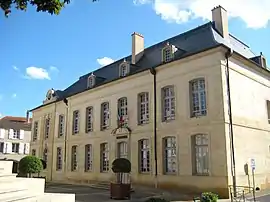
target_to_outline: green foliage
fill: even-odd
[[[202,192],[201,198],[201,202],[217,202],[218,198],[218,195],[211,192],[204,192],[203,194]]]
[[[145,201],[146,202],[170,202],[168,200],[161,198],[150,198]]]
[[[39,12],[47,12],[52,15],[54,14],[58,15],[62,9],[65,5],[70,3],[71,0],[0,0],[0,7],[4,12],[6,17],[8,17],[8,16],[11,12],[12,7],[14,7],[19,10],[24,10],[25,12],[29,4],[36,7],[36,11]],[[98,0],[92,0],[94,2]]]
[[[27,156],[23,158],[22,158],[19,163],[19,172],[25,174],[29,174],[31,175],[33,173],[40,173],[38,172],[42,171],[43,167],[42,163],[40,159],[34,156]]]
[[[129,160],[125,158],[118,158],[114,160],[112,164],[112,171],[115,173],[130,173],[131,171],[131,164]]]

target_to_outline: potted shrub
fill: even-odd
[[[31,179],[32,175],[32,174],[36,173],[40,173],[43,168],[43,167],[42,163],[40,159],[34,156],[26,156],[21,159],[19,163],[19,173],[23,174],[27,174]]]
[[[218,200],[218,195],[214,193],[210,192],[205,192],[201,194],[201,202],[217,202]]]
[[[125,158],[117,158],[119,159],[115,159],[112,164],[112,171],[117,174],[118,174],[119,178],[116,183],[111,183],[110,186],[110,193],[111,199],[130,199],[130,197],[131,187],[130,182],[127,183],[123,183],[123,177],[124,173],[130,173],[131,171],[131,164],[129,160]]]

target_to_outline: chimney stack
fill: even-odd
[[[26,115],[26,119],[27,123],[30,123],[29,111],[27,109]]]
[[[143,55],[144,51],[144,38],[141,34],[134,32],[132,35],[132,64],[136,64]]]
[[[228,21],[228,17],[227,12],[223,7],[219,5],[213,9],[212,10],[212,20],[214,24],[215,29],[218,31],[225,40],[229,40],[229,36]]]

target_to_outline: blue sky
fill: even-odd
[[[211,9],[218,4],[220,0],[135,0],[100,0],[96,3],[92,3],[91,0],[72,0],[72,4],[67,6],[58,16],[52,16],[46,13],[37,13],[30,6],[27,12],[18,11],[14,10],[7,20],[4,15],[0,15],[0,99],[0,115],[24,116],[27,109],[33,108],[41,104],[49,88],[63,89],[69,86],[82,75],[131,53],[131,33],[135,31],[144,35],[146,47],[163,40],[203,24],[211,19]],[[250,46],[255,53],[259,54],[260,50],[270,61],[270,48],[269,44],[270,28],[268,24],[270,4],[267,0],[261,0],[260,4],[256,1],[243,2],[243,0],[229,0],[220,4],[228,10],[230,17],[230,32]]]

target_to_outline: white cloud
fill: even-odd
[[[19,71],[18,67],[16,66],[12,66],[12,67],[15,71]]]
[[[45,79],[50,80],[50,77],[48,71],[46,69],[35,67],[31,66],[33,67],[30,67],[26,68],[26,78],[31,79],[37,79],[41,80]]]
[[[219,5],[223,6],[228,12],[229,17],[234,18],[239,18],[243,20],[248,28],[254,28],[254,29],[266,27],[270,18],[270,1],[268,0],[211,0],[149,0],[133,0],[134,4],[147,4],[151,3],[157,15],[160,15],[162,19],[169,22],[184,23],[192,19],[201,18],[205,20],[211,20],[211,10],[215,7]]]
[[[59,72],[59,69],[58,68],[54,66],[50,66],[50,71],[54,71]]]
[[[110,64],[114,62],[114,60],[110,58],[106,57],[101,58],[97,59],[97,61],[101,66],[105,66]]]
[[[17,96],[17,94],[15,92],[13,95],[12,93],[12,98],[16,98]]]

